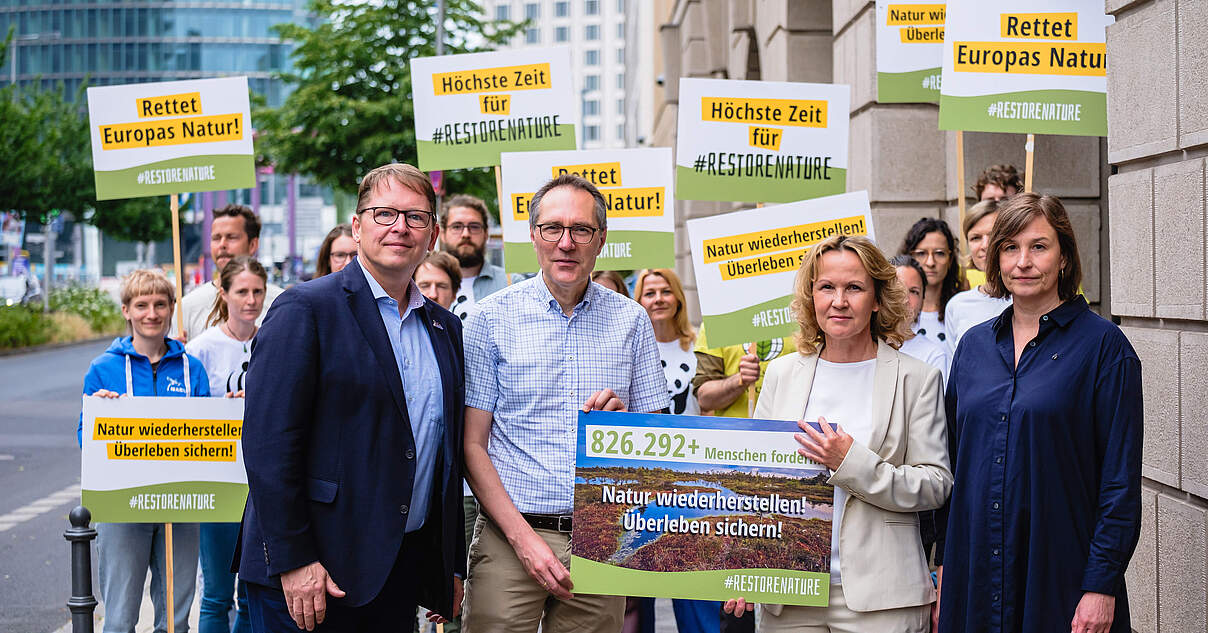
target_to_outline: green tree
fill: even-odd
[[[258,131],[257,148],[261,164],[274,163],[279,171],[305,173],[320,183],[345,192],[354,192],[359,178],[372,167],[391,162],[417,163],[409,60],[435,55],[436,3],[417,0],[386,0],[370,3],[347,3],[336,0],[311,0],[309,11],[326,19],[310,27],[290,23],[275,27],[284,39],[294,41],[293,71],[280,76],[296,88],[280,108],[256,110],[254,119]],[[454,54],[487,50],[513,37],[524,24],[484,21],[480,4],[472,0],[447,0],[445,53]],[[446,191],[472,193],[488,200],[495,198],[494,178],[489,168],[445,172]]]

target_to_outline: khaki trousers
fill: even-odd
[[[574,598],[566,602],[555,598],[530,577],[501,530],[481,512],[475,524],[473,539],[470,546],[462,620],[462,633],[536,633],[539,623],[543,633],[620,633],[623,624],[625,597],[574,593]],[[570,539],[568,534],[546,530],[535,530],[564,565],[570,566]]]
[[[847,607],[841,585],[831,585],[828,607],[805,607],[785,605],[778,615],[773,615],[768,608],[762,609],[759,631],[764,633],[927,633],[930,628],[930,605],[862,612],[852,611]]]

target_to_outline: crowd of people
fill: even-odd
[[[91,364],[85,379],[86,396],[244,397],[243,452],[250,490],[242,524],[176,524],[174,542],[176,631],[184,631],[201,569],[201,632],[412,631],[416,609],[449,632],[653,632],[652,600],[576,593],[570,575],[577,415],[600,410],[799,421],[799,454],[827,467],[834,490],[828,606],[763,605],[758,619],[745,599],[672,601],[680,633],[758,631],[1015,631],[1128,632],[1130,623],[1124,573],[1139,535],[1142,413],[1139,359],[1117,326],[1093,313],[1081,293],[1079,245],[1059,199],[1025,192],[1016,169],[997,164],[975,186],[978,201],[960,228],[970,256],[962,263],[957,238],[943,219],[920,218],[892,257],[862,236],[838,235],[816,244],[805,255],[792,287],[795,336],[745,345],[715,346],[691,323],[682,281],[671,269],[640,270],[630,278],[594,268],[609,231],[605,199],[589,181],[568,174],[547,182],[530,200],[530,234],[541,272],[515,278],[486,260],[488,207],[473,196],[453,196],[440,208],[427,175],[408,165],[389,164],[363,177],[352,222],[333,229],[320,249],[316,278],[285,291],[271,285],[255,256],[260,224],[252,211],[235,204],[215,211],[211,247],[217,275],[181,302],[184,329],[173,330],[173,285],[158,271],[135,271],[122,285],[121,303],[131,330]],[[100,583],[107,633],[133,632],[148,569],[158,630],[166,630],[163,527],[156,524],[98,524]]]

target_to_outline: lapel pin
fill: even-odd
[[[432,324],[435,328],[440,329],[444,329],[443,325],[438,322],[435,318],[432,322]]]
[[[1060,354],[1054,354],[1051,356],[1052,360],[1057,360],[1059,355]]]

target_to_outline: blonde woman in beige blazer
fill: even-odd
[[[793,309],[799,323],[798,352],[769,363],[755,418],[819,421],[822,433],[801,421],[800,454],[831,468],[836,497],[830,601],[828,607],[764,606],[761,632],[927,632],[930,627],[930,608],[936,597],[920,541],[917,512],[940,507],[947,498],[953,481],[948,459],[941,371],[896,350],[910,334],[905,292],[884,255],[866,238],[838,235],[818,244],[806,255],[797,276]],[[741,598],[726,603],[727,612],[751,609]]]

